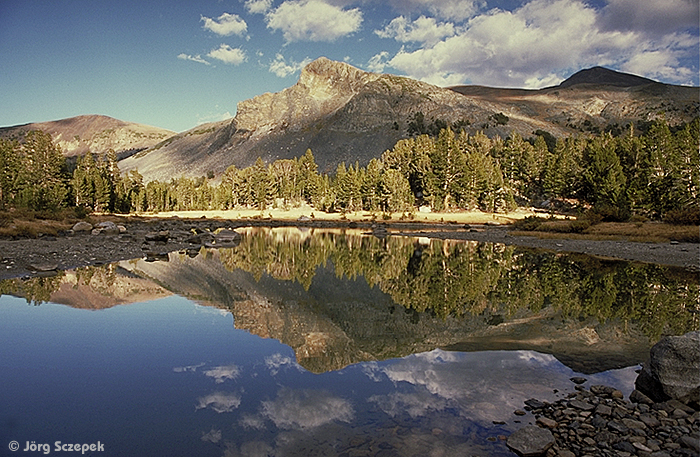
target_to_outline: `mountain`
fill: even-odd
[[[135,123],[118,120],[110,117],[98,115],[84,115],[55,121],[27,124],[9,127],[0,128],[0,138],[20,137],[25,133],[31,130],[41,130],[53,136],[54,143],[59,145],[66,157],[82,155],[89,151],[98,154],[103,154],[112,149],[116,151],[119,158],[123,158],[134,153],[151,147],[174,135],[173,131]]]
[[[558,137],[600,129],[616,124],[621,127],[631,122],[648,121],[662,115],[672,124],[691,120],[700,111],[699,88],[668,85],[643,78],[598,67],[578,72],[558,86],[539,90],[507,89],[478,86],[439,87],[403,77],[366,72],[343,63],[321,58],[305,66],[296,85],[277,93],[267,93],[239,103],[236,116],[226,121],[202,125],[174,136],[119,163],[122,170],[138,169],[146,180],[165,180],[179,176],[202,176],[211,172],[218,175],[231,165],[242,167],[251,166],[259,156],[266,162],[297,157],[311,149],[321,172],[333,172],[340,162],[366,164],[409,134],[409,125],[418,112],[424,114],[426,125],[438,119],[450,123],[461,122],[471,134],[481,130],[489,136],[498,135],[505,138],[515,132],[526,138],[533,136],[536,130],[544,130]]]
[[[619,72],[601,67],[593,67],[593,68],[581,70],[562,82],[558,87],[563,88],[579,84],[596,84],[617,86],[626,87],[631,87],[650,84],[658,84],[650,79],[631,74]]]

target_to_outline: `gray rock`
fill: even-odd
[[[567,404],[571,407],[576,409],[585,411],[589,411],[594,410],[595,406],[589,403],[583,401],[577,400],[572,400]]]
[[[673,337],[665,337],[652,347],[650,354],[650,361],[645,366],[635,382],[635,387],[654,401],[664,401],[670,399],[675,399],[687,404],[700,405],[700,331],[694,331],[681,336]]]
[[[53,262],[37,262],[29,265],[30,267],[33,271],[42,272],[54,271],[58,268],[58,264]]]
[[[73,232],[88,232],[92,231],[93,227],[90,223],[83,221],[78,221],[72,228]]]
[[[550,431],[531,425],[529,425],[515,432],[509,436],[506,443],[508,447],[522,457],[534,457],[543,455],[555,442],[554,437]]]
[[[92,231],[92,235],[97,235],[101,234],[106,235],[119,235],[120,231],[117,225],[110,221],[106,221],[98,223],[95,227]]]
[[[639,403],[643,404],[650,405],[654,403],[649,397],[638,390],[635,389],[632,393],[631,393],[629,398],[631,402],[635,403]]]
[[[239,243],[241,239],[241,235],[239,233],[232,230],[221,230],[220,232],[216,233],[215,238],[216,244],[220,245],[223,244],[227,244],[227,245]]]

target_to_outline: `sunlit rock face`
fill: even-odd
[[[260,130],[267,132],[277,129],[287,129],[297,131],[309,124],[332,114],[342,107],[369,82],[378,79],[379,75],[365,72],[346,64],[329,60],[321,57],[304,68],[298,81],[295,85],[276,94],[266,93],[239,103],[235,120],[238,129],[254,132]]]

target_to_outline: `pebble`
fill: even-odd
[[[544,455],[548,457],[582,457],[587,455],[605,457],[700,457],[700,412],[675,400],[656,404],[637,390],[632,393],[628,402],[619,390],[604,386],[591,386],[590,390],[582,388],[551,404],[530,398],[525,403],[526,407],[535,418],[537,426],[552,433],[555,443]]]

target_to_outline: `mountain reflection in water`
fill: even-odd
[[[313,373],[336,370],[356,362],[391,358],[442,348],[464,351],[527,349],[552,354],[568,366],[585,374],[642,363],[650,346],[664,334],[681,334],[699,327],[699,286],[697,273],[656,265],[602,260],[587,256],[554,253],[497,244],[393,237],[381,239],[350,230],[321,230],[289,228],[247,228],[239,247],[201,251],[197,256],[171,253],[168,262],[129,261],[105,267],[84,268],[60,277],[4,282],[2,289],[25,295],[28,300],[111,305],[174,293],[202,304],[232,312],[235,327],[265,338],[274,338],[294,349],[298,363]]]
[[[664,334],[680,334],[698,327],[698,276],[672,268],[551,253],[500,245],[391,237],[380,239],[356,232],[261,228],[246,230],[239,247],[168,255],[168,262],[137,260],[61,273],[53,277],[0,282],[0,419],[0,442],[104,442],[106,455],[198,455],[202,456],[275,455],[446,455],[513,456],[499,437],[534,419],[512,415],[530,397],[553,401],[574,390],[569,377],[585,374],[589,383],[615,386],[628,395],[650,345]]]

